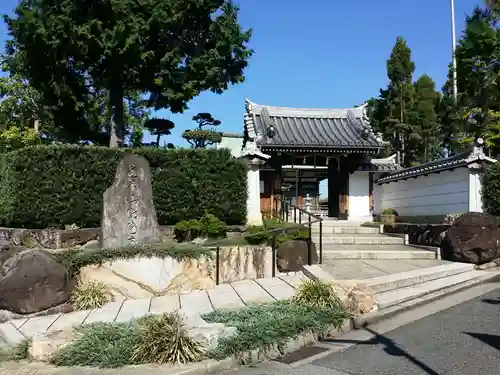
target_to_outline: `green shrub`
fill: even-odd
[[[336,310],[345,308],[342,302],[336,294],[330,284],[317,280],[310,280],[310,279],[300,283],[293,298],[294,302],[300,305],[305,305]]]
[[[186,244],[177,244],[173,245],[163,244],[157,244],[155,245],[139,245],[127,247],[106,249],[99,248],[93,249],[69,249],[53,253],[52,256],[60,263],[67,268],[70,277],[77,276],[81,268],[90,265],[99,265],[103,262],[121,259],[132,259],[139,256],[147,258],[155,257],[162,258],[170,257],[179,260],[186,258],[198,258],[202,256],[210,257],[212,254],[212,249],[202,247],[198,245]]]
[[[253,245],[259,245],[261,244],[272,245],[273,237],[276,236],[276,245],[278,245],[289,240],[307,240],[309,236],[309,232],[304,225],[288,223],[284,223],[279,219],[270,219],[268,220],[264,220],[262,226],[252,226],[248,227],[247,233],[244,238],[247,243]]]
[[[488,168],[482,177],[482,196],[483,204],[485,212],[495,216],[500,216],[500,163],[495,163]]]
[[[198,220],[185,220],[178,223],[174,226],[174,235],[178,242],[191,241],[199,237],[205,237],[211,239],[218,239],[226,237],[228,228],[226,224],[214,215],[206,213],[205,215]]]
[[[108,294],[106,285],[101,282],[92,280],[85,283],[79,283],[74,290],[71,295],[71,299],[72,305],[76,310],[87,310],[99,308],[105,305],[108,301]]]
[[[396,215],[396,214],[395,210],[391,208],[386,208],[388,209],[384,209],[381,214],[384,215]]]
[[[60,366],[90,366],[104,368],[113,368],[136,364],[133,359],[134,349],[139,341],[140,334],[138,324],[135,322],[120,324],[116,323],[103,323],[102,322],[83,326],[76,328],[77,332],[76,338],[73,342],[56,353],[52,360],[53,364]]]
[[[175,239],[179,242],[183,242],[193,240],[201,235],[201,230],[199,221],[195,219],[190,220],[184,220],[179,222],[175,224],[174,229],[174,233]]]
[[[112,149],[103,147],[51,146],[35,146],[4,154],[0,157],[0,226],[36,228],[61,227],[74,224],[79,227],[96,227],[100,225],[103,192],[112,185],[118,163],[125,152],[132,151],[147,158],[152,172],[154,201],[159,224],[174,224],[182,220],[197,219],[208,212],[230,225],[244,224],[246,220],[246,165],[230,155],[229,150],[205,149],[201,150],[187,149],[164,150],[147,148],[133,149]]]
[[[147,316],[139,320],[140,331],[139,340],[135,348],[132,361],[136,362],[165,364],[163,363],[178,364],[183,364],[191,362],[198,362],[203,358],[204,350],[200,343],[191,338],[188,333],[181,318],[178,313],[168,313],[158,316]]]
[[[30,340],[26,339],[15,345],[11,346],[0,346],[0,361],[18,361],[23,360],[28,358],[29,341]]]
[[[309,332],[324,336],[331,328],[340,328],[344,320],[348,315],[344,308],[334,309],[317,308],[307,305],[299,305],[287,300],[270,304],[248,306],[239,310],[217,310],[203,316],[206,321],[216,323],[221,323],[238,328],[237,335],[227,338],[221,338],[216,349],[208,353],[210,357],[218,360],[235,355],[240,355],[250,350],[258,349],[266,351],[273,347],[284,348],[287,340],[295,337],[299,334]]]

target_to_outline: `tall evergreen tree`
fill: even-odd
[[[414,157],[418,162],[423,163],[430,161],[439,156],[441,152],[441,143],[438,122],[438,117],[436,112],[441,97],[435,88],[435,83],[432,78],[424,74],[414,84],[415,93],[413,110],[414,120],[411,122],[415,125],[414,129],[418,131],[420,140],[411,145],[411,149],[415,151]]]
[[[497,20],[493,13],[488,10],[475,8],[473,14],[466,19],[466,27],[456,49],[458,90],[459,94],[459,113],[463,120],[462,135],[459,140],[463,147],[469,146],[476,137],[484,137],[487,146],[493,154],[498,155],[500,151],[500,78],[498,74],[500,70],[500,32],[497,26]]]

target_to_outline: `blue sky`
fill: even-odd
[[[423,0],[415,1],[389,0],[377,1],[369,0],[349,1],[327,0],[310,0],[306,2],[297,0],[235,0],[240,6],[240,21],[244,28],[253,28],[253,37],[249,46],[256,51],[246,71],[246,82],[232,87],[222,95],[207,93],[193,100],[184,114],[173,115],[163,110],[156,115],[172,119],[176,124],[173,134],[162,139],[177,145],[185,145],[181,135],[183,131],[193,126],[192,116],[199,112],[209,112],[222,122],[221,131],[242,132],[245,96],[260,104],[296,107],[352,107],[377,94],[379,89],[387,84],[386,63],[397,36],[403,36],[410,46],[416,66],[415,78],[424,73],[431,75],[440,89],[446,79],[447,67],[451,59],[451,31],[449,0]],[[466,15],[471,13],[475,5],[481,2],[473,0],[455,0],[455,12],[457,40],[460,36]],[[18,0],[1,0],[0,13],[10,13]],[[0,39],[7,39],[5,28],[2,24]]]

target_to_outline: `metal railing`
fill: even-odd
[[[272,255],[272,262],[271,266],[272,270],[272,277],[276,277],[276,264],[277,236],[287,233],[287,231],[300,229],[302,225],[308,226],[307,249],[307,264],[312,265],[312,224],[319,223],[319,264],[322,264],[323,255],[322,248],[322,223],[323,219],[319,216],[308,212],[307,211],[289,203],[280,200],[280,218],[284,223],[284,225],[280,227],[266,230],[259,232],[246,235],[246,238],[256,237],[265,234],[272,234],[270,243]],[[220,243],[225,240],[217,241],[202,245],[203,247],[215,250],[215,271],[216,285],[220,285]],[[288,209],[295,211],[294,218],[294,222],[297,226],[290,226],[285,224],[289,224],[288,217]],[[307,220],[303,225],[301,217],[302,215],[307,216]],[[299,214],[298,224],[297,222],[297,211]]]
[[[308,238],[308,265],[311,265],[311,261],[312,255],[311,251],[312,233],[312,224],[319,223],[319,264],[322,264],[323,253],[322,250],[323,218],[304,209],[292,204],[287,201],[277,198],[276,198],[280,204],[279,211],[280,216],[281,220],[288,223],[290,218],[289,216],[293,211],[293,223],[301,225],[302,223],[302,218],[304,215],[307,219],[307,223],[303,224],[308,226],[309,233]],[[298,217],[298,224],[297,221],[297,215]]]

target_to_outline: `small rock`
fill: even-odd
[[[59,330],[40,333],[33,336],[32,341],[28,350],[29,356],[32,360],[39,361],[49,361],[57,351],[68,345],[74,339],[74,332],[72,328]]]
[[[221,323],[207,323],[199,314],[190,312],[180,309],[178,312],[183,318],[187,330],[190,336],[197,341],[207,350],[212,350],[217,347],[219,339],[232,337],[237,334],[237,328],[235,327],[226,326]]]
[[[12,319],[13,319],[16,314],[14,314],[11,312],[7,310],[0,310],[0,324],[8,321]]]
[[[196,238],[191,242],[194,244],[200,244],[200,245],[205,243],[207,240],[207,238]]]
[[[335,293],[346,307],[351,314],[360,315],[377,310],[377,305],[372,293],[367,288],[360,284],[345,282],[332,282],[332,286]]]

